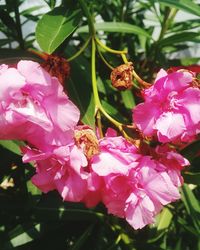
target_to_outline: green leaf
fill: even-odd
[[[75,243],[70,250],[80,250],[84,248],[82,248],[84,244],[91,234],[92,231],[94,227],[94,224],[90,225],[92,226],[89,226],[87,230],[83,233],[79,239],[77,239]]]
[[[178,240],[176,244],[176,246],[174,250],[181,250],[183,248],[181,247],[182,243],[181,245],[182,239],[181,238],[179,239]]]
[[[5,249],[12,249],[19,246],[26,244],[36,239],[41,237],[40,229],[41,225],[39,222],[38,224],[26,225],[19,225],[11,231],[9,233],[9,241],[6,242],[4,248]]]
[[[186,173],[182,173],[185,183],[193,184],[196,185],[200,185],[200,174],[198,171],[197,173],[185,172]]]
[[[164,208],[161,213],[159,219],[157,227],[158,232],[159,231],[166,230],[169,226],[171,222],[173,216],[169,209],[168,208]]]
[[[178,220],[177,220],[179,224],[181,224],[182,227],[189,232],[198,237],[199,237],[199,233],[197,232],[195,228],[188,224],[188,223],[189,222],[184,219],[180,217],[178,217]]]
[[[120,114],[118,109],[111,105],[107,102],[104,100],[102,100],[102,105],[104,109],[105,109],[108,114],[109,114],[114,118],[120,122],[123,122],[124,121],[124,117]]]
[[[40,9],[45,7],[41,5],[39,6],[34,6],[26,9],[21,12],[20,15],[25,15],[30,14],[35,11],[39,10]]]
[[[121,91],[122,100],[124,105],[127,109],[133,109],[133,108],[135,105],[135,101],[132,93],[131,90],[127,90],[125,91]]]
[[[58,7],[45,14],[38,23],[36,29],[36,39],[40,46],[42,50],[46,51],[45,52],[50,54],[55,51],[58,47],[58,46],[62,44],[66,38],[74,32],[78,25],[81,17],[81,13],[79,9],[75,10],[66,9],[62,7]]]
[[[63,206],[56,207],[52,206],[45,206],[39,205],[33,209],[33,212],[36,218],[40,219],[44,221],[53,220],[82,221],[93,221],[102,220],[104,215],[100,213],[94,212],[88,209],[85,209],[67,208]]]
[[[157,231],[156,229],[155,236],[147,241],[150,243],[153,243],[157,241],[165,234],[167,229],[168,229],[171,223],[173,216],[173,215],[168,208],[163,208],[162,212],[156,217]]]
[[[81,54],[80,56],[71,62],[71,71],[70,78],[67,84],[67,88],[69,96],[78,107],[81,113],[81,119],[83,123],[89,125],[94,128],[95,126],[95,108],[94,99],[92,93],[90,73],[90,66],[87,60]],[[68,53],[72,52],[72,49],[68,48],[66,53]]]
[[[195,15],[200,16],[200,7],[199,5],[194,3],[194,1],[188,0],[158,0],[158,2],[170,7],[174,7],[181,10],[188,12]]]
[[[0,140],[0,145],[5,148],[14,153],[18,155],[21,155],[21,151],[19,146],[21,145],[25,145],[21,142],[9,140]]]
[[[195,39],[200,37],[199,33],[197,32],[183,32],[181,33],[175,34],[163,39],[160,41],[158,43],[159,46],[162,47],[175,44],[179,43],[183,43],[188,41],[192,41],[195,42]]]
[[[194,141],[194,142],[190,144],[182,150],[181,149],[181,154],[188,159],[190,160],[188,161],[191,161],[198,155],[200,146],[200,140],[196,141]]]
[[[12,34],[15,38],[17,36],[17,32],[16,23],[15,23],[13,18],[9,15],[9,13],[4,10],[0,10],[0,19],[4,25],[6,25],[11,31],[12,29]]]
[[[182,187],[181,191],[182,197],[181,197],[188,213],[191,217],[193,221],[194,226],[195,226],[199,233],[200,233],[200,205],[198,201],[192,191],[187,184],[184,184]]]
[[[41,193],[41,192],[35,185],[34,186],[30,180],[28,181],[27,182],[27,189],[29,193],[30,191],[31,195],[40,195]]]
[[[98,31],[102,31],[109,32],[114,33],[112,32],[119,33],[123,33],[141,35],[150,38],[151,38],[150,34],[143,29],[139,27],[138,26],[123,22],[104,22],[102,23],[96,23],[95,25],[95,29]],[[77,33],[89,33],[88,26],[83,26],[77,29]]]

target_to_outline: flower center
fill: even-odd
[[[173,91],[169,93],[166,100],[166,103],[164,103],[164,109],[169,110],[179,109],[178,108],[177,92],[175,91]]]

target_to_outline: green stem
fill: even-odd
[[[96,113],[98,109],[100,109],[101,104],[100,103],[98,92],[97,86],[96,73],[96,61],[95,63],[96,55],[96,48],[94,38],[92,38],[92,56],[91,63],[92,79],[92,85],[94,97],[94,101],[96,106]]]
[[[103,138],[104,137],[102,127],[101,119],[101,115],[100,111],[98,111],[96,117],[97,125],[100,138]]]
[[[147,88],[151,86],[151,84],[145,81],[139,77],[139,76],[135,71],[134,69],[132,72],[133,76],[142,87]]]
[[[174,8],[167,10],[166,15],[165,13],[164,19],[161,30],[158,40],[159,42],[164,36],[164,35],[168,29],[172,22],[175,17],[178,10]]]
[[[80,51],[77,51],[74,55],[67,59],[68,63],[69,62],[73,60],[79,56],[87,47],[91,39],[91,37],[89,37],[79,50]]]
[[[94,36],[96,32],[95,29],[93,19],[84,0],[78,0],[81,7],[87,18],[89,28],[90,34]]]
[[[128,61],[127,58],[125,54],[121,54],[121,56],[125,64],[129,62]]]
[[[96,37],[95,36],[95,40],[99,46],[103,48],[105,50],[111,53],[116,54],[121,54],[119,55],[123,54],[127,54],[127,50],[121,50],[123,51],[117,50],[115,50],[108,47],[104,44]]]
[[[151,86],[151,84],[147,82],[140,78],[138,74],[136,73],[134,69],[133,70],[132,72],[133,76],[142,87],[146,88]],[[121,56],[125,64],[129,63],[128,62],[127,58],[125,54],[121,54]]]
[[[96,66],[95,62],[96,56],[96,46],[94,38],[92,38],[92,58],[91,62],[92,80],[92,85],[94,97],[95,107],[96,114],[99,110],[113,125],[115,125],[124,136],[126,136],[126,134],[124,130],[123,129],[123,124],[117,121],[108,114],[104,109],[100,101],[98,91],[97,85],[96,72]]]
[[[98,47],[98,52],[100,57],[102,60],[108,67],[109,68],[112,70],[114,69],[114,67],[110,65],[106,59],[104,57],[101,52],[99,48]]]

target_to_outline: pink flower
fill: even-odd
[[[100,154],[94,156],[91,165],[93,171],[103,179],[103,182],[101,190],[102,194],[102,200],[110,213],[126,219],[131,226],[135,229],[141,228],[148,224],[153,222],[155,216],[161,209],[165,205],[180,198],[178,188],[181,184],[181,181],[177,182],[177,178],[174,178],[176,172],[179,178],[181,168],[189,163],[188,161],[178,154],[166,148],[157,148],[154,153],[154,156],[143,156],[136,147],[121,137],[106,137],[100,140]],[[166,161],[164,154],[166,154],[167,158]]]
[[[99,177],[95,174],[91,174],[88,168],[88,162],[82,150],[78,149],[76,145],[70,145],[61,147],[51,152],[42,152],[36,149],[32,149],[28,147],[23,148],[24,157],[23,155],[23,162],[27,162],[34,161],[36,168],[36,174],[32,178],[33,184],[37,186],[42,192],[46,193],[53,190],[57,190],[65,201],[78,202],[84,202],[88,207],[96,205],[99,201],[100,197],[97,191],[99,184],[100,186]]]
[[[89,164],[89,160],[87,157],[92,157],[92,153],[97,153],[98,147],[96,144],[94,132],[87,126],[77,126],[74,131],[73,139],[70,143],[63,146],[51,147],[44,150],[32,148],[28,146],[22,148],[23,154],[23,162],[28,162],[33,161],[36,167],[36,174],[32,177],[32,181],[41,191],[46,193],[53,190],[57,190],[65,201],[78,202],[83,202],[89,207],[95,206],[101,199],[99,189],[101,185],[101,181],[99,177],[96,173],[92,172]],[[90,141],[90,147],[87,148],[86,142]],[[94,150],[96,145],[96,151]],[[89,153],[86,151],[89,150]]]
[[[160,70],[155,81],[154,85],[144,91],[145,102],[138,105],[133,109],[133,119],[138,128],[142,131],[145,136],[157,136],[160,142],[181,141],[189,142],[194,139],[195,135],[200,132],[200,90],[196,87],[192,86],[193,77],[192,73],[185,71],[179,71],[167,74],[164,70]]]
[[[0,70],[0,121],[0,139],[11,139],[24,140],[36,147],[43,148],[47,148],[54,145],[59,146],[64,145],[72,140],[73,131],[79,119],[79,111],[75,105],[70,101],[67,95],[63,92],[63,88],[56,77],[51,77],[38,63],[31,61],[20,61],[16,68],[5,65],[1,65]]]

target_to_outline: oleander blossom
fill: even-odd
[[[109,213],[126,219],[129,224],[135,229],[143,228],[146,225],[154,222],[155,215],[160,211],[163,206],[172,202],[180,198],[178,188],[182,183],[180,171],[184,166],[189,165],[189,162],[176,152],[166,147],[159,146],[155,149],[153,154],[148,156],[142,155],[137,148],[122,137],[105,137],[99,141],[100,150],[100,154],[94,156],[91,165],[93,171],[103,179],[103,183],[101,188],[102,200],[107,208]]]
[[[79,119],[80,113],[76,106],[69,100],[68,96],[64,93],[63,88],[56,77],[52,77],[36,62],[21,59],[15,67],[10,67],[4,64],[0,66],[0,139],[10,139],[23,140],[37,148],[44,149],[55,146],[60,146],[65,145],[72,140],[74,128],[76,126]]]
[[[167,74],[167,72],[161,69],[158,74],[154,84],[149,88],[144,91],[145,102],[136,106],[133,110],[133,120],[137,126],[143,133],[146,136],[156,136],[160,142],[191,142],[200,131],[200,89],[192,83],[193,81],[193,74],[190,72],[182,70]]]
[[[94,150],[94,146],[97,147],[95,142],[93,147],[91,140],[90,143],[90,148],[87,148],[87,139],[85,135],[89,134],[89,140],[93,136],[94,142],[96,138],[93,131],[87,126],[76,126],[74,132],[74,138],[71,143],[63,146],[51,148],[48,150],[43,151],[38,149],[31,148],[28,146],[22,148],[23,154],[23,162],[28,162],[33,161],[36,168],[36,174],[32,178],[32,183],[39,188],[42,192],[46,193],[53,190],[57,190],[60,194],[64,201],[77,202],[83,202],[88,207],[94,207],[100,200],[100,194],[99,189],[101,181],[97,174],[91,171],[88,158],[88,150],[91,158],[91,148],[93,148],[93,155],[99,152]]]

